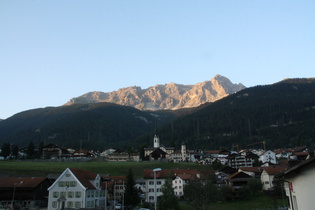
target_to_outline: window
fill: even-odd
[[[60,192],[60,197],[63,197],[61,196],[66,197],[66,192]]]
[[[98,197],[99,195],[98,191],[95,192],[95,197]]]
[[[149,192],[154,192],[154,190],[155,189],[151,188],[150,187]]]
[[[67,204],[68,209],[69,208],[73,207],[73,202],[72,201],[68,201]]]
[[[70,187],[76,187],[77,186],[77,182],[75,181],[71,181],[70,183]]]
[[[269,181],[265,181],[265,184],[269,184]]]
[[[59,187],[65,187],[65,182],[63,181],[59,181],[58,184]]]
[[[157,185],[161,185],[161,181],[157,181]]]
[[[78,198],[82,197],[81,196],[81,192],[80,191],[76,191],[75,193],[75,197]]]
[[[52,204],[52,206],[53,208],[57,208],[57,201],[53,201]]]
[[[73,198],[73,194],[75,193],[71,192],[68,192],[68,198]]]
[[[179,189],[182,189],[182,186],[179,186]]]
[[[81,202],[77,202],[79,201],[75,202],[75,207],[77,208],[81,208]]]
[[[53,198],[58,198],[59,194],[59,192],[53,192]]]
[[[150,185],[154,185],[154,181],[150,181],[149,184]]]
[[[70,177],[70,174],[66,174],[66,177]]]
[[[149,196],[149,200],[152,201],[154,200],[154,196]]]

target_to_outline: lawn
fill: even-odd
[[[49,174],[59,174],[63,172],[66,168],[76,168],[93,171],[93,172],[101,174],[109,174],[113,176],[123,176],[127,174],[130,167],[133,171],[136,178],[142,178],[143,170],[146,169],[162,168],[163,169],[189,169],[210,170],[210,166],[202,166],[192,163],[172,163],[150,162],[109,162],[101,161],[79,162],[59,162],[55,161],[53,162],[49,161],[45,162],[27,161],[0,161],[0,175],[30,176],[46,176]]]
[[[288,206],[287,199],[277,198],[275,198],[267,194],[263,193],[262,193],[258,196],[256,196],[251,199],[247,200],[240,200],[228,202],[224,202],[212,203],[208,205],[202,207],[202,210],[255,210],[253,209],[257,210],[270,209],[268,210],[278,209],[278,207]],[[185,210],[196,209],[196,208],[186,203],[180,203],[180,208],[181,210]]]

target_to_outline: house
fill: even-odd
[[[67,168],[48,189],[49,193],[48,200],[48,210],[60,209],[71,208],[94,208],[102,206],[105,206],[106,197],[105,199],[106,192],[104,184],[102,182],[100,175],[89,171],[71,168]]]
[[[314,209],[315,204],[314,195],[313,193],[315,188],[315,184],[314,180],[315,174],[315,158],[313,157],[283,172],[282,176],[284,179],[284,186],[286,194],[289,199],[290,206],[289,210],[306,209]]]
[[[242,172],[246,173],[252,177],[256,178],[260,178],[260,175],[263,168],[261,167],[240,167],[238,171],[242,171]]]
[[[270,163],[275,164],[277,163],[276,156],[275,152],[271,151],[272,150],[267,150],[266,152],[259,156],[259,160],[263,163]]]
[[[104,179],[105,187],[108,191],[108,200],[112,200],[120,202],[122,202],[125,189],[125,184],[127,180],[126,176],[102,176],[103,181]]]
[[[278,149],[274,151],[276,155],[276,158],[279,159],[285,159],[289,158],[289,157],[292,153],[292,149]]]
[[[81,159],[94,158],[96,157],[95,154],[94,154],[91,152],[87,150],[83,149],[81,149],[74,151],[74,152],[72,156],[75,159]]]
[[[248,181],[252,178],[253,178],[252,176],[248,175],[248,174],[241,171],[239,172],[237,172],[226,178],[226,179],[230,186],[237,190],[238,189],[244,186],[245,185],[247,185]]]
[[[286,167],[277,167],[274,166],[270,167],[266,167],[262,168],[261,176],[260,177],[262,185],[262,189],[266,191],[270,191],[274,189],[274,179],[275,175],[279,174],[287,169]]]
[[[107,160],[112,161],[127,161],[131,160],[129,155],[126,151],[120,150],[116,150],[116,151],[110,154],[109,155],[108,153]]]
[[[24,208],[47,207],[47,198],[48,194],[47,189],[52,184],[48,178],[44,177],[4,177],[0,179],[0,205],[4,207],[14,207],[14,209]]]
[[[174,195],[180,197],[184,195],[184,186],[190,182],[191,181],[200,181],[202,182],[206,180],[210,174],[210,172],[201,172],[195,169],[186,170],[182,169],[174,169],[172,170],[165,170],[157,171],[156,174],[156,193],[157,197],[161,196],[162,194],[162,187],[167,179],[171,179],[172,181],[172,186],[174,190]],[[154,175],[153,170],[144,170],[144,174],[145,188],[144,186],[146,197],[146,202],[150,202],[150,203],[154,202],[155,191],[154,190]]]
[[[201,172],[195,169],[185,170],[179,169],[175,169],[174,171],[173,169],[174,177],[175,177],[172,181],[172,186],[174,190],[174,194],[178,197],[184,196],[184,188],[189,182],[194,181],[204,182],[207,178],[207,175],[210,175],[210,173]]]
[[[154,201],[155,191],[154,174],[153,170],[144,170],[143,173],[143,178],[145,181],[145,190],[146,188],[145,197],[145,201],[151,203],[155,202]],[[162,170],[156,172],[156,196],[158,197],[162,195],[162,186],[164,185],[167,178],[173,178],[174,175],[172,174],[171,170]]]
[[[71,157],[72,155],[69,151],[54,144],[49,144],[45,146],[44,145],[42,152],[42,158],[47,159],[55,159],[65,157]]]

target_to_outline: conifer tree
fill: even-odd
[[[139,191],[135,187],[135,183],[134,176],[133,172],[131,168],[129,168],[129,172],[128,172],[126,185],[124,198],[125,202],[125,205],[130,206],[128,205],[135,206],[140,203]]]

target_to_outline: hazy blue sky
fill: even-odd
[[[164,84],[172,82],[183,84],[193,84],[211,79],[214,75],[219,74],[227,77],[234,83],[242,83],[247,87],[274,83],[285,78],[298,77],[315,77],[315,0],[308,0],[193,0],[113,0],[109,1],[103,0],[50,0],[0,0],[0,95],[1,101],[0,118],[4,119],[24,110],[49,106],[60,106],[70,99],[91,91],[99,91],[108,92],[135,85],[147,88],[156,84]]]

